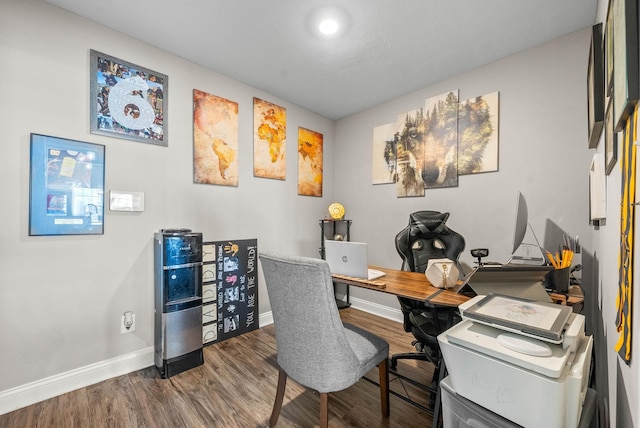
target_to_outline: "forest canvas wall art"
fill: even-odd
[[[371,175],[373,184],[395,184],[397,197],[413,197],[425,195],[425,189],[452,187],[458,186],[459,175],[464,175],[498,171],[498,159],[499,93],[495,92],[470,98],[460,103],[457,89],[424,100],[424,106],[398,115],[394,122],[373,127]]]
[[[498,91],[488,94],[468,99],[460,103],[459,113],[458,156],[458,174],[463,175],[498,171],[498,136],[499,96]]]

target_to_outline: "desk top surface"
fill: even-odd
[[[451,289],[442,289],[435,287],[431,284],[423,273],[404,271],[376,266],[369,266],[370,268],[384,272],[386,275],[374,281],[352,281],[344,277],[334,276],[333,281],[370,289],[394,295],[441,306],[457,306],[469,300],[471,296],[458,293]],[[578,287],[570,287],[570,291],[568,295],[563,295],[551,293],[552,300],[557,303],[564,305],[578,305],[584,301],[584,297]],[[383,283],[383,285],[376,285],[376,283]]]
[[[387,293],[429,303],[436,305],[451,306],[456,306],[467,301],[470,297],[457,293],[452,290],[446,290],[435,287],[429,283],[424,273],[403,271],[376,266],[370,266],[370,268],[384,272],[385,276],[379,278],[374,282],[382,282],[385,286],[377,286],[373,283],[369,284],[361,281],[351,281],[347,279],[334,277],[334,281]]]

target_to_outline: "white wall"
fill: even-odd
[[[187,227],[203,233],[205,240],[257,238],[259,249],[318,256],[319,223],[332,199],[333,122],[268,94],[154,48],[38,0],[3,0],[0,4],[0,119],[3,147],[0,170],[3,208],[0,212],[0,394],[12,388],[153,347],[153,233],[166,227]],[[29,139],[31,132],[106,145],[106,190],[129,190],[145,192],[145,212],[139,213],[106,212],[104,236],[28,237]],[[169,75],[169,147],[164,147],[89,134],[89,54],[90,48]],[[192,184],[192,92],[195,88],[239,102],[239,187]],[[282,105],[288,110],[287,145],[288,168],[286,181],[253,178],[252,102],[254,96]],[[297,135],[298,125],[324,134],[324,198],[297,196]],[[123,311],[136,312],[136,332],[121,336],[119,322]],[[259,285],[260,314],[270,311],[263,283]]]

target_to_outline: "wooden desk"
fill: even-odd
[[[385,276],[377,279],[376,281],[383,282],[385,286],[377,286],[372,283],[368,283],[359,281],[354,281],[336,276],[332,276],[334,281],[390,294],[436,305],[457,307],[458,305],[467,301],[470,297],[457,293],[454,291],[437,288],[430,284],[424,273],[411,272],[375,266],[370,266],[370,268],[384,272]]]
[[[549,293],[550,296],[553,302],[558,304],[572,306],[574,311],[579,313],[583,310],[584,296],[580,287],[575,285],[571,285],[569,289],[567,294],[555,293]]]
[[[375,281],[383,282],[385,286],[377,286],[372,283],[351,280],[335,276],[332,277],[335,282],[343,283],[373,290],[428,303],[438,306],[458,306],[471,298],[470,296],[458,293],[450,289],[442,289],[432,286],[424,274],[422,273],[404,271],[376,266],[369,266],[373,269],[385,272],[385,275]],[[554,302],[559,304],[573,306],[575,310],[580,308],[580,304],[584,302],[584,297],[581,292],[579,287],[571,286],[568,295],[554,293],[550,293],[550,296]]]

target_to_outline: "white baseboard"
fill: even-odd
[[[403,315],[400,309],[395,308],[370,302],[369,301],[353,297],[350,297],[351,307],[369,313],[394,321],[402,323],[403,321]],[[273,319],[272,312],[270,311],[259,315],[259,325],[262,327],[273,323]]]
[[[267,325],[273,324],[273,316],[271,311],[267,312],[259,315],[259,327],[263,327]]]
[[[71,391],[104,381],[108,379],[136,371],[154,365],[154,347],[149,347],[134,352],[59,374],[0,392],[0,414],[4,414]]]
[[[369,313],[394,321],[401,323],[403,322],[403,315],[401,310],[397,308],[387,306],[375,303],[365,300],[354,297],[350,297],[351,307]]]
[[[148,347],[137,351],[46,378],[0,392],[0,415],[37,403],[74,390],[98,383],[108,379],[146,368],[154,365],[154,347]],[[395,321],[402,322],[402,314],[399,309],[393,308],[353,297],[350,299],[353,308],[377,315]],[[259,315],[259,325],[262,327],[273,323],[272,311],[270,311]]]

